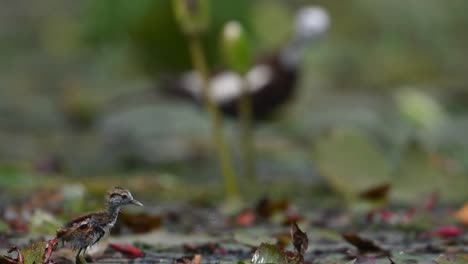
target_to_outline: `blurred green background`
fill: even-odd
[[[295,10],[306,5],[320,5],[330,13],[331,27],[324,37],[309,47],[303,61],[298,91],[295,97],[273,121],[256,125],[256,147],[258,159],[258,173],[262,181],[308,183],[304,186],[325,185],[341,193],[354,193],[384,182],[392,182],[394,200],[408,201],[434,191],[441,191],[444,199],[460,201],[467,198],[468,174],[468,77],[468,15],[468,2],[463,0],[440,1],[436,0],[415,1],[393,0],[309,1],[294,0],[222,1],[212,0],[212,25],[204,41],[210,64],[213,68],[221,66],[218,35],[225,21],[233,19],[241,21],[248,31],[256,54],[261,55],[278,49],[288,39]],[[140,173],[172,175],[175,180],[207,183],[219,180],[206,114],[194,104],[168,100],[158,94],[161,78],[191,69],[186,41],[176,25],[169,0],[111,0],[89,1],[53,0],[33,1],[2,1],[0,19],[0,187],[8,187],[11,179],[23,175],[40,179],[39,175],[60,174],[75,179],[86,176]],[[237,124],[228,120],[225,125],[230,145],[237,146]],[[234,147],[236,161],[240,152]]]

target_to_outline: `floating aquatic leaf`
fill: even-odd
[[[262,243],[258,249],[255,252],[252,258],[251,262],[254,264],[279,263],[286,263],[286,258],[282,252],[275,246],[270,244]]]
[[[35,242],[28,247],[20,251],[20,250],[14,247],[8,251],[8,253],[17,252],[17,259],[10,258],[12,257],[4,256],[0,257],[0,264],[37,264],[44,263],[48,262],[51,256],[52,252],[56,247],[57,243],[56,239],[45,241],[39,241]]]
[[[28,247],[24,249],[21,251],[24,258],[24,264],[30,264],[45,263],[50,259],[52,252],[55,248],[57,245],[57,241],[58,240],[54,239],[53,240],[45,241],[39,241],[35,242]]]
[[[355,197],[365,190],[391,180],[389,163],[386,159],[382,152],[375,143],[371,141],[367,135],[359,131],[353,129],[335,128],[330,131],[330,133],[325,134],[318,139],[314,148],[313,155],[314,162],[320,173],[334,190],[345,197]]]

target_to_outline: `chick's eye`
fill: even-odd
[[[124,199],[127,199],[129,197],[126,195],[122,195],[123,200]]]

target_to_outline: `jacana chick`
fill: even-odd
[[[142,203],[134,199],[131,193],[126,189],[119,187],[115,187],[111,190],[107,192],[106,199],[106,209],[101,211],[93,212],[82,215],[73,219],[67,223],[61,228],[57,230],[57,239],[61,240],[64,245],[68,246],[77,251],[76,259],[76,263],[84,264],[86,262],[84,258],[86,250],[100,241],[104,236],[108,235],[110,230],[114,225],[116,223],[121,206],[132,204],[140,206],[144,206]]]

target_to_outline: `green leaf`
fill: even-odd
[[[370,140],[368,136],[361,132],[356,130],[335,128],[318,139],[313,152],[313,160],[321,175],[334,190],[347,197],[352,197],[367,189],[390,181],[390,167],[388,162],[380,149]]]
[[[275,246],[270,244],[262,243],[258,249],[255,252],[252,258],[252,263],[256,264],[277,263],[286,263],[286,258],[280,250]]]
[[[464,173],[454,169],[452,172],[449,166],[447,169],[445,163],[453,162],[450,158],[438,153],[429,153],[421,144],[414,142],[408,146],[402,156],[398,169],[393,177],[393,189],[394,199],[410,202],[436,190],[440,193],[442,201],[463,201],[466,197],[466,187],[468,183],[468,179]]]
[[[42,262],[44,255],[45,250],[46,252],[47,245],[48,245],[46,241],[42,242],[43,241],[37,241],[32,244],[28,247],[23,250],[21,250],[22,255],[23,253],[24,260],[24,264],[33,264],[42,263]]]

